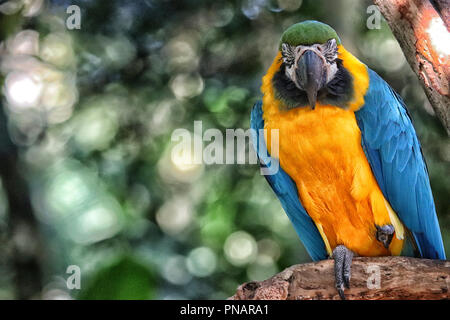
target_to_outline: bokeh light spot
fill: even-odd
[[[191,281],[192,277],[188,271],[186,265],[186,261],[185,257],[178,255],[174,255],[169,258],[164,266],[163,271],[163,275],[166,280],[173,284],[178,285],[185,285]]]
[[[242,231],[237,231],[228,237],[225,242],[224,249],[225,255],[228,261],[232,264],[236,266],[241,266],[247,264],[251,262],[255,259],[257,252],[257,245],[255,239],[251,235],[246,232]]]
[[[187,261],[187,267],[190,273],[198,277],[205,277],[211,275],[214,271],[216,267],[217,263],[217,259],[216,255],[210,248],[206,247],[200,247],[192,250],[189,254]]]
[[[74,59],[73,51],[70,37],[62,33],[52,33],[45,37],[43,41],[41,50],[40,55],[42,59],[57,66],[63,67],[72,64]]]
[[[287,11],[294,11],[299,9],[302,4],[302,0],[278,0],[279,7]]]
[[[185,99],[194,97],[202,93],[204,87],[204,83],[202,78],[199,74],[195,73],[196,74],[180,74],[176,76],[172,79],[170,83],[170,87],[177,99]]]
[[[5,82],[6,96],[10,105],[13,110],[18,108],[17,112],[21,109],[25,109],[37,106],[42,93],[43,87],[42,82],[34,78],[29,74],[24,72],[16,71],[10,73],[6,78]]]
[[[192,222],[193,214],[190,201],[188,199],[179,197],[181,198],[176,198],[170,199],[159,209],[156,215],[156,220],[161,229],[168,234],[174,236],[181,232]]]
[[[10,54],[15,55],[37,55],[39,51],[39,33],[33,30],[23,30],[7,41],[7,47]]]

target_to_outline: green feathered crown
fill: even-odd
[[[335,30],[328,25],[317,21],[303,21],[305,22],[298,23],[291,26],[283,33],[280,43],[279,48],[281,51],[281,44],[286,43],[292,46],[305,45],[311,45],[316,43],[321,44],[325,43],[329,40],[333,38],[335,39],[337,44],[340,46],[341,42]]]

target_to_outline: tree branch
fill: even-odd
[[[448,9],[445,5],[449,0],[433,0],[433,4],[428,0],[373,0],[380,10],[400,45],[407,61],[420,80],[427,96],[436,114],[450,135],[450,92],[449,88],[450,74],[450,55],[444,47],[448,38],[445,34],[448,30],[448,21],[443,22],[442,17],[448,16]]]
[[[450,299],[450,261],[433,260],[402,257],[379,257],[375,258],[359,257],[353,260],[352,270],[351,287],[345,291],[347,299],[361,300],[365,299],[374,300],[407,299]],[[238,287],[236,294],[229,299],[238,300],[291,300],[340,299],[334,286],[334,260],[324,260],[317,262],[291,266],[280,273],[265,281],[245,283]]]

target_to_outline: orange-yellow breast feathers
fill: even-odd
[[[271,81],[274,75],[279,69],[282,61],[279,53],[263,79],[262,91],[264,95],[263,100],[263,115],[265,123],[267,145],[273,147],[270,135],[271,130],[279,128],[279,142],[278,146],[280,165],[296,183],[301,202],[321,233],[329,253],[339,244],[343,244],[358,254],[364,256],[399,255],[404,241],[397,239],[403,236],[398,234],[394,238],[388,250],[375,238],[376,225],[394,224],[397,233],[399,221],[392,221],[397,218],[382,194],[361,146],[361,133],[353,113],[364,104],[364,95],[369,85],[368,68],[339,45],[339,58],[343,60],[343,65],[353,76],[354,94],[346,110],[330,105],[322,105],[318,103],[315,110],[305,107],[288,110],[282,106],[283,102],[275,98]]]

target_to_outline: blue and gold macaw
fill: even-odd
[[[433,259],[446,259],[426,166],[418,139],[407,110],[401,98],[384,80],[345,49],[335,31],[328,25],[315,21],[306,21],[289,27],[282,35],[278,53],[263,80],[262,88],[263,99],[254,106],[251,116],[251,127],[256,131],[254,145],[258,147],[258,139],[263,139],[268,152],[276,145],[280,168],[276,174],[266,176],[312,259],[319,260],[331,257],[335,260],[336,289],[344,300],[344,288],[349,286],[352,255],[366,256],[407,255]],[[257,150],[263,166],[269,158],[265,151]],[[271,140],[273,129],[278,129],[278,141]],[[264,136],[259,136],[260,129],[265,129]]]

